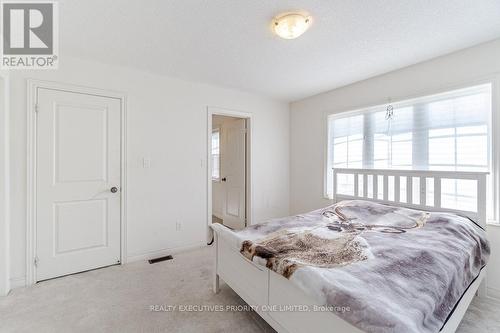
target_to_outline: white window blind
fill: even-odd
[[[212,131],[211,153],[212,159],[212,180],[217,181],[221,180],[220,179],[220,129],[216,129]]]
[[[422,170],[473,171],[491,171],[491,129],[492,91],[491,83],[390,104],[394,108],[392,117],[387,116],[387,105],[384,105],[344,114],[331,115],[328,120],[328,152],[326,186],[327,195],[332,198],[333,184],[333,168],[415,169]],[[451,181],[443,184],[443,201],[449,206],[467,208],[474,205],[474,187],[466,181]],[[489,180],[488,197],[489,218],[493,218],[493,185]],[[339,186],[349,185],[350,179],[339,179]]]

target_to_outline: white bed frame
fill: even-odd
[[[449,212],[469,217],[485,229],[486,225],[486,172],[464,172],[362,169],[334,169],[334,202],[355,199],[368,200],[429,211]],[[339,332],[353,333],[362,331],[330,312],[300,311],[283,311],[294,305],[313,307],[318,304],[284,277],[264,267],[250,261],[240,254],[238,246],[231,237],[226,236],[230,230],[221,225],[212,225],[214,237],[215,263],[213,289],[216,294],[219,290],[219,278],[223,279],[248,304],[255,307],[256,312],[278,332],[300,333],[305,332]],[[467,179],[477,182],[477,211],[467,211],[448,208],[441,205],[441,179]],[[441,332],[447,333],[455,332],[469,305],[475,295],[486,296],[485,268],[465,293]],[[338,192],[337,179],[339,175],[349,175],[352,186],[347,194]],[[419,202],[413,198],[413,178],[419,178]],[[432,182],[434,190],[434,200],[427,200],[426,182]],[[401,185],[406,180],[406,202],[400,201]],[[372,179],[372,191],[367,191],[368,179]],[[388,190],[388,184],[394,184],[394,192]],[[377,197],[367,196],[374,192]]]

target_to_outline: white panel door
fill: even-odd
[[[120,218],[121,197],[120,193],[121,129],[120,99],[56,90],[39,88],[37,98],[38,109],[37,119],[36,208],[36,252],[37,258],[36,279],[37,281],[120,263]]]
[[[223,201],[223,224],[234,229],[241,229],[245,227],[245,221],[246,215],[245,206],[246,198],[245,194],[246,156],[246,124],[245,119],[236,119],[226,125],[224,128],[225,133],[224,152],[221,163],[222,179],[225,183],[225,197]]]

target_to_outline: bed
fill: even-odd
[[[486,172],[460,172],[358,169],[334,169],[333,174],[334,204],[305,214],[273,220],[235,232],[219,224],[213,224],[215,260],[213,292],[219,291],[219,278],[223,280],[265,320],[279,332],[454,332],[475,295],[486,296],[486,265],[489,254],[489,246],[485,237],[486,215]],[[441,191],[442,183],[464,179],[475,192],[473,205],[452,207]]]

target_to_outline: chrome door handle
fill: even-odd
[[[118,188],[117,187],[113,187],[110,189],[111,193],[115,193],[118,192]]]

